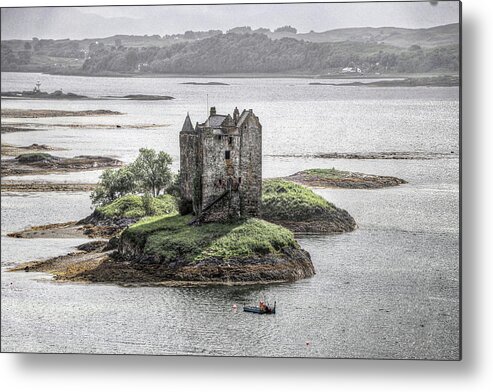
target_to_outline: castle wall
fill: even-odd
[[[259,216],[261,203],[262,189],[262,128],[256,116],[251,113],[241,125],[240,129],[241,139],[241,152],[240,175],[241,179],[240,194],[240,207],[242,216]]]
[[[239,195],[235,188],[237,188],[239,167],[239,137],[232,135],[214,135],[212,129],[206,127],[202,134],[203,167],[202,168],[202,195],[201,212],[228,190],[228,181],[231,189],[231,193],[207,212],[207,220],[224,220],[240,217],[240,202]],[[226,156],[227,151],[229,151],[229,160]]]

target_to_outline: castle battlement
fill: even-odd
[[[204,123],[193,126],[188,113],[185,119],[180,136],[180,169],[181,213],[185,214],[193,212],[201,222],[222,221],[246,217],[258,216],[260,211],[262,180],[262,126],[252,110],[245,110],[240,114],[236,107],[232,115],[221,115],[216,113],[216,109],[212,106],[209,116]]]

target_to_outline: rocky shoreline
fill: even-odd
[[[118,236],[129,224],[134,223],[137,219],[108,219],[94,214],[80,221],[34,227],[22,232],[8,234],[12,238],[77,238],[86,237],[99,239],[78,246],[77,250],[66,255],[40,261],[25,262],[15,267],[10,271],[43,272],[51,273],[56,281],[64,281],[100,283],[110,283],[122,285],[213,285],[220,284],[233,285],[277,283],[292,281],[313,276],[315,272],[309,253],[296,246],[285,246],[275,253],[262,254],[258,253],[243,257],[210,257],[194,261],[184,256],[165,262],[160,255],[145,252],[141,240],[134,242],[131,236]],[[107,237],[110,240],[100,240]]]
[[[200,265],[188,266],[164,267],[158,264],[145,264],[132,262],[121,258],[109,245],[98,241],[94,241],[69,254],[42,261],[27,262],[10,269],[11,272],[42,272],[52,274],[54,280],[60,282],[98,283],[114,284],[122,286],[159,286],[186,287],[216,285],[251,285],[281,283],[309,277],[315,274],[311,261],[307,252],[301,250],[283,255],[273,255],[269,257],[247,259],[229,260],[227,264],[214,260],[204,261]]]
[[[266,219],[270,222],[284,227],[298,234],[332,234],[350,232],[357,228],[357,224],[353,217],[345,210],[336,207],[332,211],[321,213],[319,217],[314,217],[300,221],[283,219],[284,220]]]
[[[78,221],[74,221],[37,226],[33,226],[20,231],[14,232],[7,234],[8,237],[29,239],[36,238],[88,238],[92,239],[96,238],[111,239],[121,233],[121,231],[130,225],[140,220],[136,218],[117,218],[113,219],[102,216],[96,211],[89,216]]]

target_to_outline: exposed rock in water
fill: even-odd
[[[114,115],[119,115],[124,114],[116,111],[106,110],[96,110],[74,111],[57,110],[37,109],[1,109],[1,117],[6,118],[35,118],[56,117],[91,116]]]
[[[81,183],[62,183],[46,182],[34,181],[24,182],[8,180],[2,180],[1,185],[1,192],[82,192],[89,192],[94,190],[97,184]]]
[[[20,154],[26,153],[30,153],[42,151],[47,151],[62,150],[64,149],[59,149],[51,147],[45,144],[39,144],[35,143],[28,146],[18,146],[9,144],[5,144],[1,143],[1,152],[3,156],[16,156]]]
[[[325,188],[337,188],[360,189],[374,189],[400,185],[407,183],[405,180],[395,177],[374,175],[355,172],[342,171],[334,169],[308,169],[283,178],[285,180],[301,184],[307,186]]]
[[[129,94],[131,95],[119,96],[106,96],[105,98],[121,99],[136,100],[143,100],[147,101],[160,100],[171,100],[175,99],[174,97],[170,96],[152,95],[140,94]]]
[[[0,132],[3,134],[7,133],[22,132],[40,131],[45,129],[37,128],[28,128],[16,126],[12,126],[2,125],[0,128]]]
[[[378,159],[405,160],[425,160],[438,159],[453,158],[458,156],[457,151],[443,152],[405,152],[397,151],[395,152],[366,152],[344,153],[331,152],[327,153],[309,154],[274,154],[269,156],[276,157],[290,157],[309,158],[332,159],[371,159],[369,160]]]
[[[360,86],[367,87],[436,87],[450,87],[459,86],[460,80],[459,76],[449,75],[442,75],[444,76],[428,77],[414,77],[399,79],[380,80],[372,82],[365,82],[334,83],[312,82],[308,85],[319,85],[342,86],[351,86],[356,87]]]
[[[180,84],[189,85],[207,85],[229,85],[229,84],[221,82],[184,82]]]
[[[32,153],[25,153],[18,156],[14,159],[5,159],[1,161],[2,168],[1,177],[16,175],[20,176],[25,175],[42,174],[91,170],[97,170],[105,168],[112,168],[121,166],[122,162],[113,158],[97,156],[78,156],[71,158],[58,157],[44,152],[36,152]]]

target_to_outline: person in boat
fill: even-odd
[[[259,310],[261,311],[265,311],[267,307],[266,308],[266,304],[262,301],[260,301],[259,304]]]

